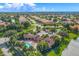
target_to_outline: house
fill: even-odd
[[[79,24],[79,19],[73,19],[74,22],[78,24]]]
[[[42,36],[44,34],[48,34],[48,33],[44,31],[41,31],[37,33],[37,35]]]
[[[33,34],[30,33],[22,35],[25,37],[23,38],[30,38],[31,39],[35,36]]]
[[[13,15],[9,16],[12,18],[15,16]]]
[[[43,40],[48,43],[49,47],[51,47],[54,43],[55,42],[52,38],[48,37],[44,38]]]
[[[38,41],[42,40],[41,36],[37,35],[36,34],[33,38],[33,40],[36,42],[40,42]]]
[[[79,25],[73,25],[75,26],[70,26],[70,28],[74,30],[75,29],[79,30]]]
[[[3,44],[4,44],[10,40],[10,38],[6,37],[2,38],[0,38],[0,45]]]
[[[35,18],[35,20],[43,24],[50,24],[48,25],[53,24],[53,21],[52,20],[42,19],[38,17],[34,16],[31,17]]]
[[[0,26],[6,26],[11,24],[8,22],[4,22],[0,20]]]
[[[66,18],[66,19],[61,20],[64,22],[62,23],[69,23],[69,24],[74,22],[70,21],[73,19]]]
[[[60,34],[58,35],[63,36],[68,36],[68,33],[62,31],[58,33]]]
[[[48,20],[45,19],[41,20],[42,23],[47,24],[53,24],[53,21],[52,20]]]
[[[19,19],[19,23],[22,24],[22,23],[26,22],[26,18],[24,16],[20,16]]]

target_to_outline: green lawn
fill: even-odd
[[[32,31],[36,29],[36,22],[32,20],[33,23],[31,24],[32,25],[27,28],[28,29],[23,29],[23,31],[22,32],[18,32],[17,35],[19,34],[26,33],[30,33],[28,32]]]
[[[73,33],[69,33],[69,37],[70,39],[74,39],[74,38],[78,37],[78,35]]]
[[[55,52],[53,50],[49,52],[48,55],[49,56],[56,56]]]
[[[2,37],[4,33],[0,33],[0,37]]]

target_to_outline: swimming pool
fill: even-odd
[[[32,45],[30,43],[26,42],[24,45],[26,48],[30,48]]]

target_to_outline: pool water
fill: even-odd
[[[30,48],[31,46],[31,44],[27,43],[26,43],[23,45],[27,48]]]

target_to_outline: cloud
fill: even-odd
[[[30,11],[35,12],[51,12],[56,10],[54,8],[50,8],[49,6],[49,8],[45,6],[41,6],[41,7],[34,3],[5,3],[0,5],[0,9],[4,9],[4,11],[27,11],[32,12]]]
[[[36,6],[36,4],[32,3],[24,3],[32,7]]]
[[[37,7],[39,8],[34,8],[33,11],[40,12],[51,12],[56,10],[53,8],[41,7]]]
[[[16,12],[17,10],[17,12],[26,11],[31,11],[34,7],[35,9],[36,4],[32,3],[0,3],[0,12],[10,12],[8,11],[12,12],[12,11]]]
[[[25,11],[29,10],[29,11],[35,8],[36,4],[32,3],[3,3],[5,4],[0,4],[0,11],[3,10],[7,12],[8,11]]]
[[[33,3],[5,3],[5,8],[19,8],[23,6],[25,5],[23,4],[25,4],[31,7],[34,7],[36,5]]]
[[[9,3],[7,2],[12,3],[65,3],[63,2],[68,3],[78,3],[79,1],[77,0],[78,1],[72,0],[73,1],[67,0],[0,0],[0,3],[6,3],[4,2]]]
[[[37,2],[37,0],[0,0],[0,3],[33,3]]]
[[[4,8],[5,7],[0,5],[0,9]]]

